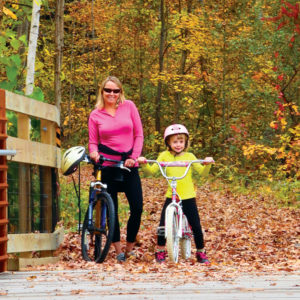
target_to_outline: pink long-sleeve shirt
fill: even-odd
[[[89,152],[91,153],[98,150],[98,144],[100,143],[118,152],[127,152],[133,148],[133,152],[129,157],[136,160],[140,155],[143,145],[143,129],[139,113],[134,103],[130,100],[126,100],[118,106],[116,112],[115,116],[110,115],[105,109],[96,109],[91,112],[88,125],[89,129]],[[110,158],[119,160],[121,156],[110,155],[103,153],[104,156]]]

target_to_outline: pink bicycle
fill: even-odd
[[[165,224],[164,228],[160,227],[158,229],[158,234],[164,234],[166,241],[167,250],[169,259],[173,262],[178,262],[179,252],[179,247],[181,251],[181,255],[184,259],[188,259],[191,255],[191,249],[192,233],[191,228],[186,217],[183,212],[181,203],[181,199],[176,190],[177,185],[177,181],[185,177],[193,163],[203,163],[204,160],[183,161],[169,162],[159,162],[155,160],[146,160],[147,163],[156,163],[159,167],[161,173],[163,177],[167,180],[171,187],[172,191],[172,201],[167,207],[165,214]],[[166,171],[168,167],[187,167],[184,173],[182,176],[178,177],[167,176]]]

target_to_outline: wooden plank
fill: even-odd
[[[20,163],[19,166],[18,178],[19,188],[18,198],[19,206],[19,224],[18,228],[20,233],[32,232],[31,231],[31,217],[30,200],[29,202],[31,189],[30,184],[31,186],[30,179],[30,165],[24,163]]]
[[[26,267],[31,266],[44,265],[49,264],[53,264],[58,262],[59,261],[59,257],[43,257],[39,258],[19,258],[19,270],[25,269]]]
[[[18,198],[19,206],[19,219],[18,228],[20,233],[31,232],[30,211],[30,201],[27,200],[30,199],[31,186],[30,181],[30,164],[20,163],[19,166],[18,178],[19,188]],[[27,115],[18,112],[17,125],[17,134],[18,138],[26,140],[30,140],[30,117]]]
[[[7,139],[7,149],[13,149],[17,151],[17,153],[12,159],[13,161],[39,165],[52,167],[57,168],[61,168],[61,150],[55,146],[26,140],[9,136]]]
[[[7,265],[7,270],[10,271],[18,271],[19,269],[19,259],[17,258],[8,258]]]
[[[53,264],[58,262],[59,261],[59,257],[43,257],[41,258],[8,258],[8,263],[7,270],[10,271],[18,271],[24,269],[29,266],[33,266],[50,264],[51,263]]]
[[[44,223],[42,228],[44,229],[43,232],[52,232],[52,219],[53,221],[52,214],[53,210],[52,209],[52,172],[50,167],[43,166],[45,167],[41,167],[41,172],[42,172],[41,176],[42,182],[41,192],[43,195],[43,205],[42,210],[43,208]],[[41,120],[41,142],[47,144],[56,145],[56,131],[53,123],[46,120]]]
[[[43,195],[43,208],[42,206],[44,219],[43,222],[44,222],[43,227],[43,232],[51,232],[52,230],[52,175],[51,168],[49,167],[42,167],[41,173],[42,172],[43,173],[41,177],[42,181],[42,185],[41,192]]]
[[[48,120],[54,122],[60,127],[60,116],[59,111],[55,105],[53,105],[35,100],[32,99],[25,96],[16,94],[5,90],[6,98],[6,109],[9,110],[29,115],[37,118],[42,119]]]
[[[53,250],[46,250],[44,251],[40,251],[40,257],[51,257],[55,256],[55,251]]]
[[[31,251],[27,251],[29,252],[22,252],[18,255],[20,255],[20,258],[32,258],[32,256],[33,252]]]
[[[30,140],[30,117],[27,115],[25,115],[20,113],[18,114],[17,123],[17,136],[22,139],[29,140]]]
[[[56,127],[55,123],[45,120],[41,120],[41,142],[47,144],[56,145]]]
[[[56,250],[62,242],[64,237],[64,228],[62,227],[53,233],[40,233],[18,234],[8,234],[7,253],[15,253],[33,251]]]

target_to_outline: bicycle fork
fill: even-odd
[[[175,206],[177,214],[176,216],[177,218],[178,226],[178,230],[176,234],[176,237],[182,238],[182,219],[183,213],[182,208],[180,204],[181,201],[178,195],[178,202],[177,199],[177,195],[176,191],[177,183],[175,179],[173,178],[170,184],[170,185],[172,189],[172,201],[168,206],[165,213],[165,219],[167,224],[167,219],[166,219],[169,214],[168,213],[168,209],[169,211],[172,206]],[[167,232],[165,229],[165,239],[166,237]]]
[[[100,182],[93,182],[90,187],[89,194],[89,199],[88,220],[88,229],[91,230],[96,226],[96,228],[99,223],[100,228],[97,229],[101,231],[105,231],[106,221],[107,208],[105,204],[101,203],[98,203],[102,206],[96,211],[96,224],[93,224],[93,207],[98,204],[97,203],[97,195],[101,190],[100,188],[96,188],[95,185]],[[105,188],[105,185],[101,184],[102,187]]]
[[[182,217],[183,213],[180,204],[179,204],[175,202],[171,202],[166,209],[165,216],[165,223],[168,224],[168,220],[167,219],[169,215],[168,212],[171,208],[171,207],[175,206],[177,214],[176,215],[177,220],[178,224],[178,231],[176,233],[176,237],[181,238],[182,238]],[[167,238],[167,230],[165,230],[165,238]]]
[[[96,195],[96,190],[92,187],[90,185],[89,194],[89,200],[88,217],[88,228],[89,230],[93,230],[94,226],[93,221],[93,208]]]

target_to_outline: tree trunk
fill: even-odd
[[[33,93],[34,83],[35,61],[36,53],[37,42],[39,30],[40,7],[40,2],[35,0],[33,0],[32,16],[31,23],[29,39],[28,53],[27,60],[27,69],[26,82],[25,93],[26,95],[30,95]]]
[[[61,77],[62,63],[63,49],[64,27],[64,0],[57,0],[56,2],[55,25],[55,45],[56,49],[55,58],[55,80],[54,84],[55,94],[55,103],[60,113],[61,107]]]
[[[180,112],[179,114],[180,106],[181,92],[177,91],[175,93],[175,102],[174,123],[179,123],[179,118]],[[187,50],[182,50],[180,64],[178,71],[179,76],[180,75],[184,75],[185,73],[185,68],[187,56],[188,55]],[[187,31],[186,34],[187,36]]]
[[[160,0],[160,17],[161,25],[160,36],[159,57],[159,75],[163,72],[164,66],[164,57],[165,37],[165,17],[164,4],[164,0]],[[159,133],[161,129],[160,116],[160,106],[162,91],[162,82],[160,79],[158,82],[156,99],[155,100],[155,130]]]
[[[179,66],[178,71],[178,75],[180,75],[182,81],[182,77],[185,73],[186,60],[187,60],[188,53],[187,49],[183,49],[181,53],[180,65]],[[180,108],[181,92],[177,91],[175,93],[175,106],[174,119],[174,123],[179,123],[179,119],[180,111],[179,113]],[[182,30],[181,34],[182,38],[186,40],[189,33],[189,30],[186,28]],[[190,13],[191,13],[192,6],[192,2],[193,1],[189,0],[187,2],[187,12]]]

